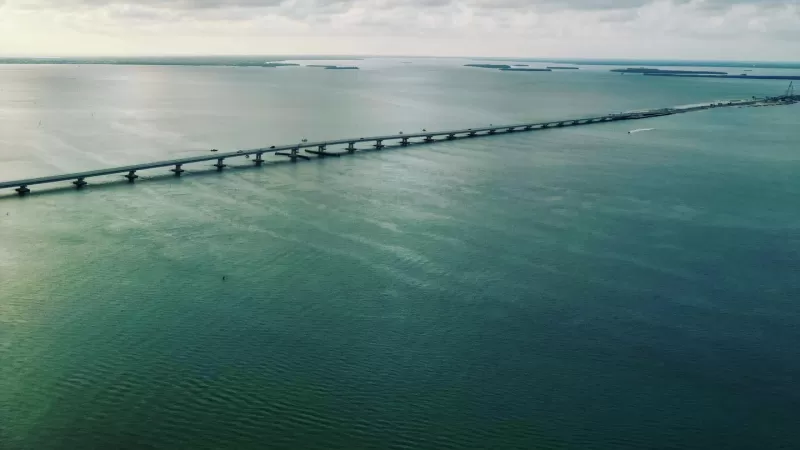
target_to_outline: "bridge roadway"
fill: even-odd
[[[14,188],[20,196],[30,193],[30,186],[72,180],[74,185],[79,189],[87,185],[86,178],[118,174],[123,174],[132,183],[137,177],[136,172],[144,170],[165,167],[174,167],[171,171],[178,177],[184,172],[183,165],[216,160],[215,166],[219,172],[226,166],[223,162],[227,159],[255,155],[254,163],[259,166],[264,162],[262,155],[273,154],[289,157],[294,163],[297,159],[309,159],[309,157],[299,153],[300,148],[319,157],[332,156],[339,156],[344,153],[332,153],[327,151],[328,146],[347,144],[346,151],[351,154],[358,150],[357,144],[367,142],[375,142],[374,147],[383,149],[385,141],[398,141],[399,145],[404,146],[411,144],[411,139],[424,139],[413,143],[428,143],[451,139],[473,137],[559,127],[574,126],[613,121],[640,119],[710,108],[711,104],[690,109],[678,109],[668,108],[656,110],[612,114],[586,118],[557,121],[516,124],[429,132],[424,130],[418,133],[376,136],[311,142],[227,152],[218,152],[214,154],[130,165],[96,170],[1,182],[0,189]],[[757,102],[748,100],[727,103],[723,106],[745,105]]]

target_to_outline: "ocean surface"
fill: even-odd
[[[294,164],[278,160],[257,169],[244,159],[218,174],[207,164],[192,165],[179,180],[162,168],[145,172],[134,186],[117,176],[94,180],[81,192],[64,183],[37,188],[26,198],[0,191],[0,450],[99,449],[791,449],[800,438],[800,105],[779,107],[729,108],[657,118],[388,149]],[[596,65],[569,72],[513,73],[462,67],[468,60],[367,59],[356,72],[298,68],[101,65],[0,65],[0,181],[170,158],[320,139],[554,119],[782,93],[786,82],[623,76]]]

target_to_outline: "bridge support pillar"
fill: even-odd
[[[182,164],[176,164],[175,168],[170,170],[176,175],[174,176],[180,177],[183,172],[185,172],[186,171],[182,169]]]
[[[447,136],[448,141],[449,140],[454,140],[456,138],[455,134],[452,134],[452,133]]]
[[[82,176],[72,183],[77,187],[75,188],[80,189],[82,188],[88,184]]]
[[[508,133],[512,133],[516,131],[515,127],[509,127],[507,130]]]
[[[385,147],[382,143],[382,140],[376,140],[375,148],[379,150]]]
[[[219,158],[214,166],[215,167],[217,168],[217,171],[222,171],[226,166],[224,163],[224,158]]]
[[[124,175],[125,178],[127,178],[129,183],[133,183],[138,177],[135,172],[137,172],[134,170],[130,170],[127,175]]]
[[[470,137],[474,137],[476,136],[476,132],[474,131],[470,131],[467,136]]]
[[[409,145],[409,141],[407,137],[403,137],[401,141],[401,146],[405,146]]]
[[[425,137],[424,142],[431,143],[429,142],[434,142],[434,139],[432,135],[429,135]]]
[[[494,129],[490,129],[487,134],[492,135],[496,134],[496,130]]]
[[[291,149],[288,153],[284,152],[276,152],[275,155],[285,156],[289,158],[293,163],[297,162],[298,157],[299,158],[307,160],[311,159],[308,156],[299,154],[300,147],[296,147]]]
[[[559,127],[563,127],[564,126],[564,122],[560,122],[555,126]]]
[[[258,153],[257,152],[256,157],[253,161],[256,166],[260,166],[262,165],[264,161],[262,157],[263,154],[262,153]]]
[[[319,145],[318,148],[318,152],[317,154],[319,158],[323,158],[327,155],[325,154],[326,146],[327,145]]]
[[[348,153],[352,154],[353,153],[356,151],[355,144],[354,142],[349,142],[348,145],[347,149]]]
[[[20,187],[15,189],[19,196],[23,196],[29,193],[30,193],[30,189],[26,186],[28,185],[21,185]]]

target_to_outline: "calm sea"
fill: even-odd
[[[135,186],[117,177],[95,180],[86,190],[34,187],[35,194],[22,199],[0,192],[0,449],[400,449],[789,449],[800,443],[800,105],[786,107],[721,109],[634,122],[605,124],[391,149],[295,164],[279,162],[256,169],[243,160],[219,175],[200,163],[178,180],[163,169],[146,172]],[[553,73],[507,73],[461,67],[463,60],[374,60],[357,61],[360,71],[287,68],[80,65],[0,65],[0,181],[101,167],[316,139],[553,119],[781,93],[786,83],[774,81],[683,79],[612,74],[607,66]],[[655,128],[629,135],[631,128]]]

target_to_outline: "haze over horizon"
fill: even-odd
[[[0,56],[82,56],[223,55],[327,55],[524,57],[690,59],[773,61],[797,60],[797,43],[800,39],[800,3],[796,0],[497,0],[142,0],[135,3],[122,0],[0,0]]]

